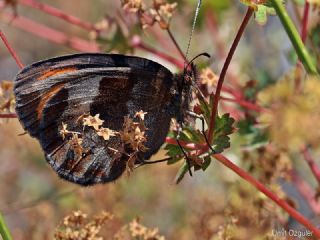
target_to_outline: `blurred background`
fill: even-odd
[[[0,208],[15,239],[52,239],[55,233],[62,231],[59,227],[65,217],[79,210],[88,215],[89,219],[104,211],[112,213],[115,219],[104,224],[99,234],[104,239],[114,239],[116,234],[138,216],[140,223],[150,228],[158,228],[160,235],[167,239],[280,239],[272,234],[272,230],[295,224],[283,211],[255,189],[218,162],[213,161],[206,171],[198,171],[191,177],[187,175],[179,184],[175,184],[175,177],[182,162],[171,165],[165,163],[150,165],[139,168],[129,175],[125,174],[113,183],[89,187],[80,187],[60,179],[46,162],[38,143],[27,134],[21,135],[23,130],[17,119],[0,119]],[[1,1],[0,28],[25,65],[59,55],[94,51],[119,53],[140,56],[155,60],[175,72],[179,72],[179,65],[154,53],[161,52],[183,63],[175,46],[161,24],[147,22],[144,26],[137,16],[137,11],[126,1],[90,0],[54,0],[33,1],[29,0],[13,1]],[[301,154],[279,150],[267,144],[266,133],[257,128],[249,132],[248,119],[256,119],[259,114],[231,102],[222,102],[220,112],[229,112],[236,120],[237,131],[232,135],[231,146],[224,155],[251,173],[279,195],[285,198],[309,219],[314,219],[320,207],[313,198],[318,186]],[[289,40],[277,16],[268,16],[267,23],[261,24],[251,19],[228,71],[226,86],[241,93],[247,101],[254,103],[258,92],[273,83],[296,66],[296,59]],[[247,8],[239,1],[225,0],[203,1],[188,55],[191,58],[202,51],[211,54],[211,60],[202,59],[197,62],[200,70],[207,68],[218,75]],[[182,50],[186,51],[197,1],[191,0],[177,1],[171,16],[167,15],[172,33]],[[19,68],[5,46],[0,44],[0,81],[12,81],[18,72]],[[299,30],[305,1],[288,1],[287,7]],[[319,11],[314,7],[310,12],[309,32],[312,36],[314,29],[319,28]],[[306,198],[292,179],[292,170],[298,178],[306,182],[312,200]],[[74,24],[63,20],[63,14],[76,17],[79,21]],[[165,151],[161,150],[152,159],[165,158]],[[153,7],[154,1],[144,0],[144,8]],[[206,86],[208,93],[214,89],[214,84]],[[320,157],[315,148],[312,154],[315,159]],[[50,7],[60,11],[54,17]],[[128,235],[126,239],[141,239]],[[319,51],[319,44],[312,53]],[[231,96],[229,91],[224,96]]]

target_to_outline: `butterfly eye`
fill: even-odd
[[[187,72],[187,74],[185,76],[185,81],[187,82],[191,82],[192,80],[192,73],[191,72]]]

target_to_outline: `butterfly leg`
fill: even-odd
[[[205,133],[205,122],[204,117],[191,111],[187,111],[186,113],[190,116],[194,118],[196,118],[200,119],[202,124],[201,123],[202,128],[201,131],[208,146],[212,152],[213,154],[217,153],[212,147]]]
[[[191,161],[187,155],[187,154],[184,150],[179,140],[178,139],[180,136],[181,128],[179,128],[178,133],[176,139],[177,143],[181,150],[183,154],[183,158],[184,157],[186,158],[187,166],[188,164],[188,169],[190,176],[192,176],[191,167]],[[173,158],[171,157],[167,157],[169,158],[166,158],[158,160],[146,160],[140,159],[140,162],[142,162],[135,167],[136,168],[137,168],[144,165],[149,164],[153,164],[158,163],[165,162]]]
[[[135,166],[134,169],[136,169],[142,166],[149,164],[154,164],[158,163],[167,162],[167,161],[172,159],[172,157],[168,157],[163,159],[157,160],[148,160],[140,159],[140,163]]]
[[[163,159],[157,160],[141,160],[141,165],[149,164],[153,164],[158,163],[165,162],[172,159],[172,157],[168,157]]]
[[[183,148],[179,140],[182,129],[180,125],[177,131],[176,141],[182,152],[186,160],[188,167],[189,175],[192,176],[191,167],[191,161],[187,154]]]

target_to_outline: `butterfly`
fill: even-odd
[[[16,113],[23,127],[30,135],[38,140],[45,154],[46,160],[60,177],[71,182],[82,185],[90,185],[113,181],[122,175],[131,157],[135,156],[134,163],[143,162],[156,153],[164,142],[170,126],[171,118],[176,119],[180,123],[184,122],[186,111],[189,107],[191,96],[191,83],[186,76],[190,76],[188,71],[177,75],[173,74],[165,67],[153,61],[139,57],[114,54],[85,53],[57,57],[34,63],[21,70],[15,78],[14,91],[16,99]],[[142,145],[133,146],[138,135],[142,138]],[[137,112],[147,113],[137,120]],[[128,134],[133,126],[133,131],[138,131],[137,135]],[[134,136],[133,142],[127,141],[130,137]],[[144,135],[138,134],[143,131]]]

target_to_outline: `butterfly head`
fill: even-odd
[[[181,112],[183,113],[190,108],[190,102],[192,98],[192,88],[193,86],[197,87],[197,78],[198,80],[197,68],[195,64],[194,63],[195,60],[200,57],[203,56],[210,58],[210,55],[207,53],[203,53],[199,54],[193,58],[188,62],[185,65],[183,73],[180,76],[180,81],[178,81],[178,88],[181,95],[182,102],[181,103]]]

